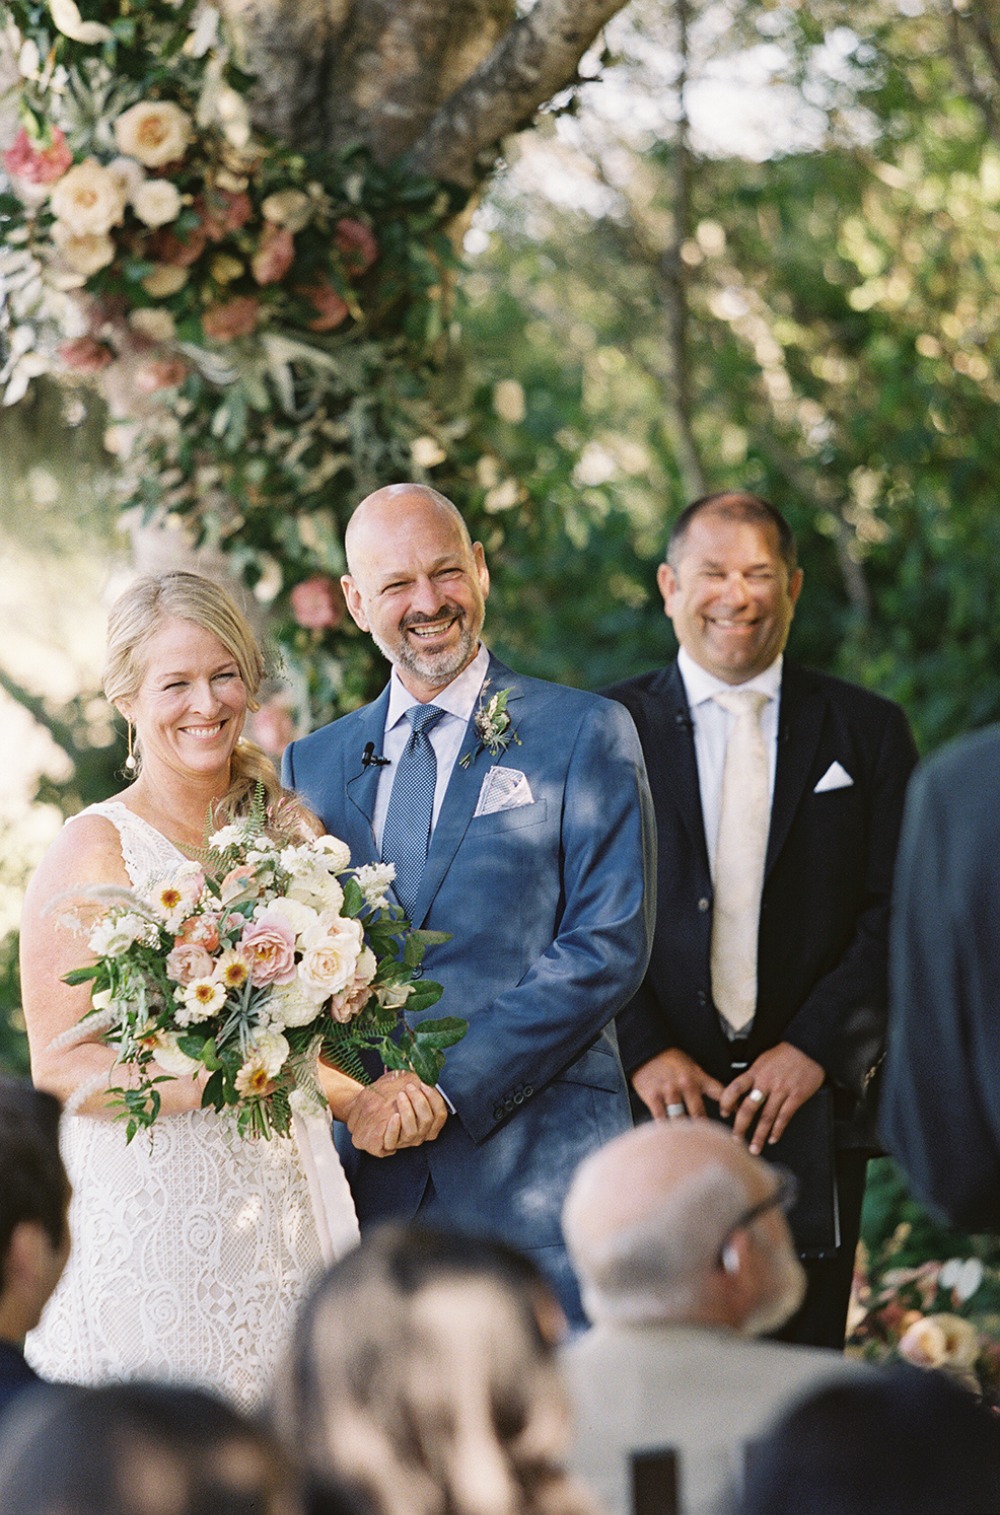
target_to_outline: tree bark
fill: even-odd
[[[469,188],[490,173],[497,159],[501,138],[528,125],[539,108],[575,79],[578,63],[601,29],[623,7],[627,0],[538,0],[533,9],[510,28],[487,59],[439,111],[408,156],[414,168]]]
[[[529,13],[517,20],[515,0],[225,0],[225,10],[244,33],[248,62],[258,75],[254,112],[258,126],[302,148],[334,150],[360,141],[383,163],[407,154],[413,170],[475,189],[496,167],[502,137],[529,124],[539,108],[574,80],[579,61],[603,25],[626,4],[626,0],[539,0]]]

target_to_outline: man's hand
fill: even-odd
[[[783,1133],[793,1115],[822,1085],[826,1074],[819,1063],[787,1042],[781,1042],[757,1057],[750,1067],[731,1082],[722,1093],[720,1108],[724,1117],[735,1115],[733,1131],[745,1140],[752,1125],[753,1132],[749,1142],[750,1151],[759,1156],[766,1143],[775,1143]]]
[[[704,1117],[703,1096],[720,1101],[723,1091],[722,1083],[710,1076],[689,1056],[678,1048],[672,1048],[660,1053],[634,1070],[631,1076],[632,1086],[655,1119],[675,1118],[681,1116]]]
[[[415,1146],[436,1139],[448,1115],[447,1104],[436,1089],[423,1083],[413,1073],[392,1071],[384,1074],[374,1083],[362,1088],[346,1112],[345,1121],[355,1147],[377,1157],[389,1156],[399,1149]]]

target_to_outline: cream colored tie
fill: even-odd
[[[757,993],[757,946],[765,857],[770,818],[769,765],[759,717],[769,697],[760,691],[738,689],[714,694],[715,701],[735,717],[726,744],[715,860],[713,922],[711,944],[711,973],[713,1000],[721,1016],[735,1033],[743,1035],[755,1016]]]

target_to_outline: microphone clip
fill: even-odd
[[[365,744],[362,757],[362,767],[366,769],[371,766],[380,767],[390,765],[391,760],[375,752],[375,744],[370,741]]]

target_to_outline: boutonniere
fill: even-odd
[[[491,682],[488,678],[483,684],[478,706],[473,717],[473,725],[480,742],[473,753],[466,752],[460,759],[460,766],[467,767],[484,748],[493,758],[505,751],[511,742],[521,746],[521,739],[511,727],[511,717],[507,709],[507,701],[512,691],[509,687],[499,690],[486,699],[486,693]]]

